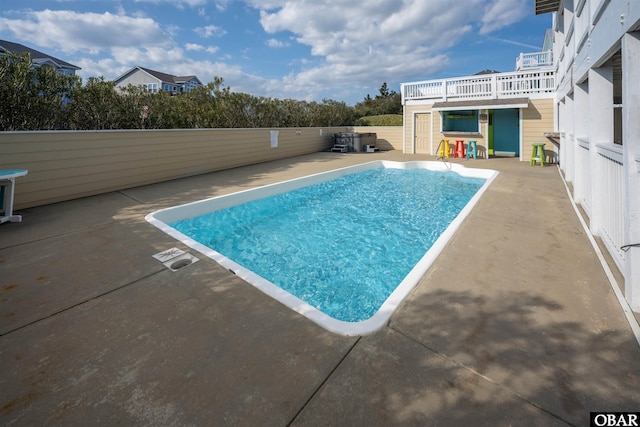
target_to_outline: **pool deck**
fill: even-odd
[[[500,173],[433,265],[383,329],[364,337],[344,337],[327,331],[265,295],[213,261],[185,247],[144,220],[145,215],[158,209],[372,160],[429,160],[433,157],[386,152],[366,154],[321,153],[250,166],[18,211],[24,222],[0,224],[0,425],[127,425],[172,426],[193,425],[286,426],[347,425],[351,426],[430,425],[544,426],[589,425],[589,411],[640,411],[640,347],[570,201],[556,166],[534,167],[515,159],[455,160],[467,166],[497,169]],[[173,246],[189,251],[201,260],[173,273],[151,256]]]

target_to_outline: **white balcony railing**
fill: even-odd
[[[516,70],[520,71],[553,66],[553,53],[549,49],[549,51],[530,53],[521,53],[516,59]]]
[[[401,85],[403,100],[440,100],[444,101],[482,99],[513,98],[526,96],[531,97],[551,97],[555,90],[555,72],[551,70],[539,70],[537,71],[522,71],[485,75],[478,75],[452,79],[444,79],[405,83]]]

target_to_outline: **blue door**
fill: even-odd
[[[508,155],[519,156],[519,110],[517,109],[497,109],[493,111],[493,150],[496,155]]]

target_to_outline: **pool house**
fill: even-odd
[[[619,285],[631,309],[640,313],[640,120],[640,8],[640,2],[604,0],[534,0],[535,14],[553,13],[553,28],[547,31],[542,52],[519,55],[514,72],[482,74],[452,79],[426,80],[401,84],[401,91],[404,110],[403,152],[453,157],[462,156],[470,141],[475,141],[478,157],[515,156],[524,161],[531,161],[533,143],[544,143],[547,163],[558,163],[575,201],[586,220],[592,234],[610,256],[623,278]]]
[[[491,156],[506,156],[517,157],[524,161],[530,161],[533,143],[545,142],[547,162],[557,162],[558,152],[557,138],[554,132],[554,99],[556,83],[556,74],[550,40],[552,33],[547,32],[548,49],[540,52],[521,54],[516,60],[515,71],[502,73],[486,71],[475,75],[451,79],[428,80],[400,84],[404,114],[403,151],[407,153],[457,157],[465,154],[471,140],[477,158],[487,158]]]

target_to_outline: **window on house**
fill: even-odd
[[[158,84],[156,83],[148,83],[144,85],[143,85],[147,90],[154,93],[158,92]]]
[[[479,132],[478,117],[478,110],[460,110],[458,111],[442,111],[442,132]]]

